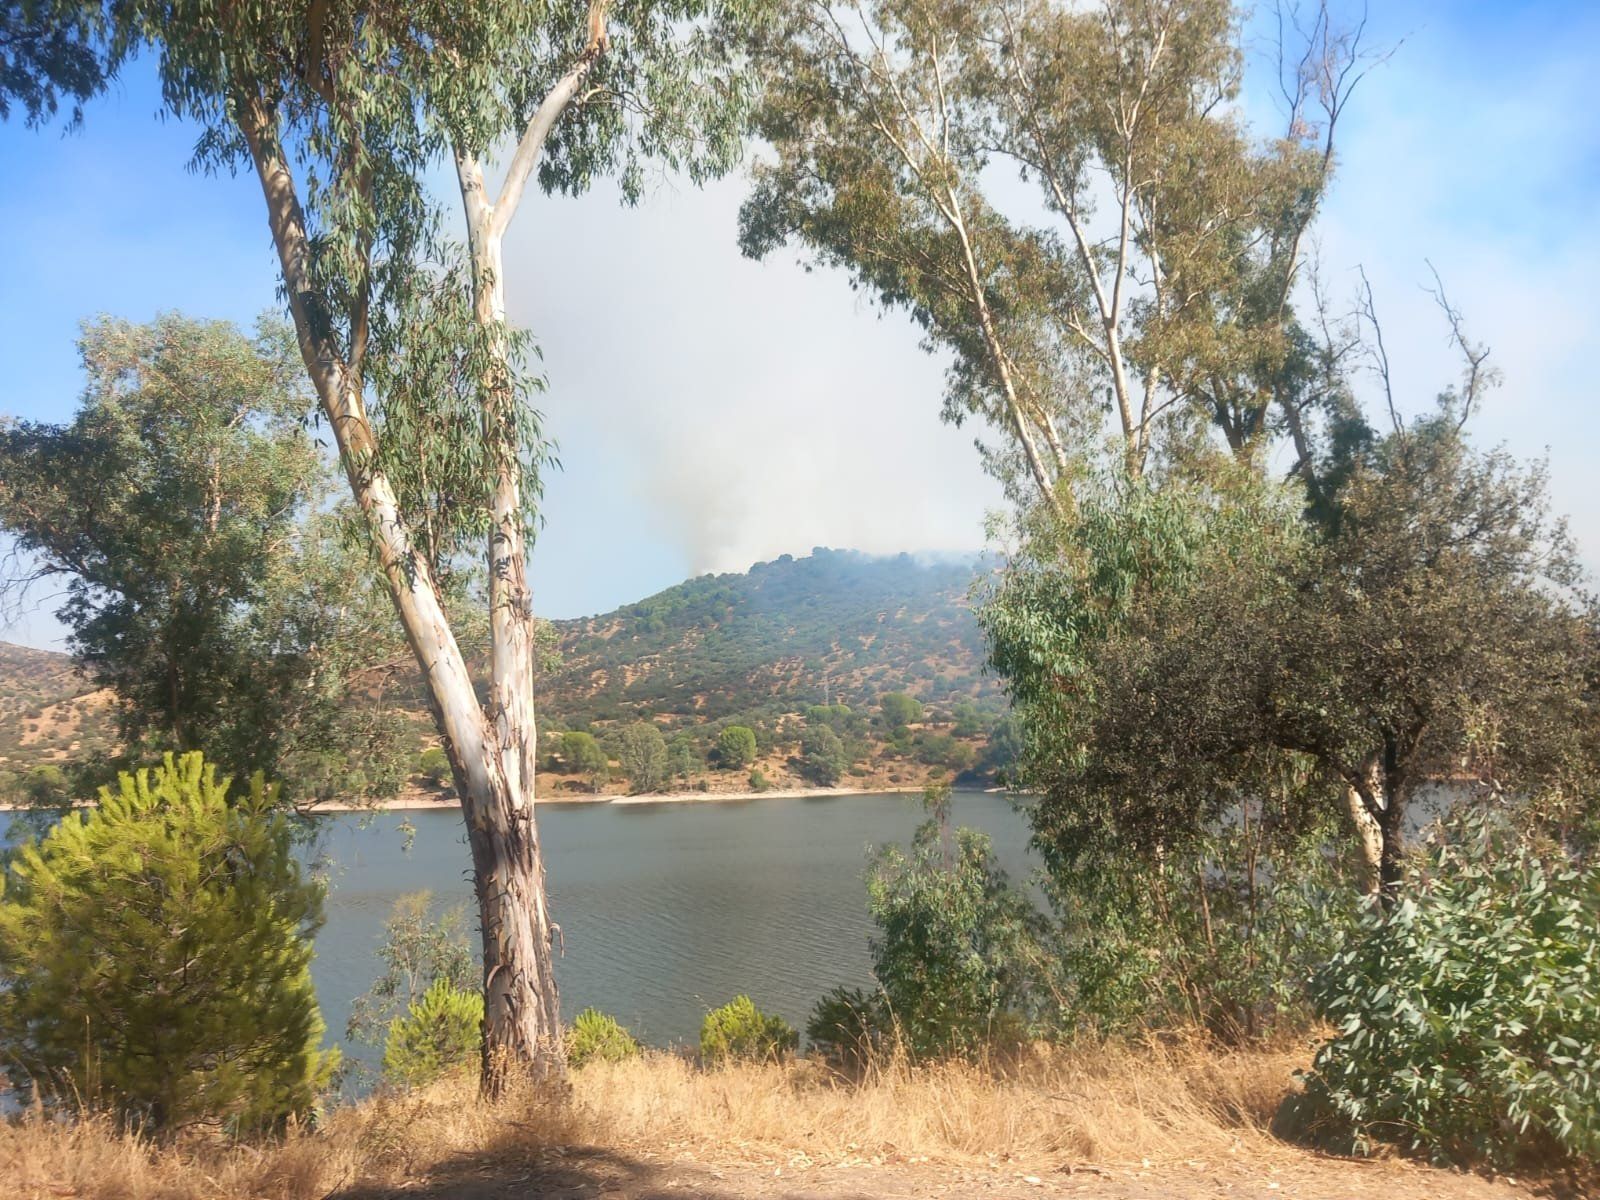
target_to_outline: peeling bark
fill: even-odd
[[[410,648],[422,671],[432,711],[443,738],[468,830],[483,940],[485,993],[484,1088],[495,1092],[512,1066],[529,1066],[537,1077],[560,1072],[563,1065],[543,866],[532,816],[531,621],[525,599],[514,605],[505,598],[513,586],[525,597],[520,528],[508,543],[495,542],[500,558],[513,560],[498,586],[497,674],[493,715],[479,705],[464,657],[449,626],[430,563],[411,541],[393,487],[377,462],[377,438],[367,413],[358,372],[322,323],[314,320],[309,240],[291,172],[278,140],[275,113],[258,94],[236,96],[237,118],[260,181],[302,357],[320,405],[329,420],[354,497],[364,515],[372,544]],[[514,510],[519,499],[514,467],[497,478],[495,511]]]

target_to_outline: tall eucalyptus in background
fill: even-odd
[[[65,425],[25,422],[0,425],[0,530],[12,537],[19,556],[0,584],[0,595],[20,600],[33,584],[59,580],[65,599],[56,614],[71,632],[72,655],[95,683],[114,692],[120,737],[133,755],[204,748],[230,772],[265,770],[294,787],[292,759],[330,749],[323,735],[345,699],[348,666],[329,643],[356,621],[359,600],[339,564],[339,536],[330,526],[328,466],[300,425],[307,402],[292,338],[281,322],[264,321],[253,337],[224,322],[201,322],[168,313],[146,326],[105,318],[86,323],[78,346],[87,382],[77,414]]]
[[[929,349],[952,352],[945,419],[984,418],[1002,433],[1002,449],[985,451],[988,464],[1026,505],[1039,500],[1060,515],[1071,506],[1061,484],[1099,452],[1105,413],[1111,412],[1115,452],[1136,478],[1150,460],[1161,424],[1215,423],[1236,455],[1255,452],[1277,401],[1304,403],[1308,358],[1289,303],[1308,230],[1330,176],[1336,125],[1362,70],[1358,34],[1339,36],[1321,8],[1296,29],[1299,49],[1281,56],[1285,130],[1261,140],[1239,118],[1238,12],[1230,0],[1189,3],[1118,0],[1082,7],[1027,0],[883,0],[785,0],[757,43],[765,89],[756,124],[775,156],[759,164],[741,224],[745,252],[761,256],[792,240],[825,264],[840,266],[888,308],[905,308],[927,332]],[[1032,201],[1006,182],[1013,174],[1038,191]]]

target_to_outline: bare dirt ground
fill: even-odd
[[[1505,1200],[1537,1196],[1584,1196],[1580,1185],[1494,1180],[1391,1160],[1348,1160],[1305,1154],[1303,1159],[1268,1165],[1243,1161],[1112,1164],[1062,1163],[1005,1164],[990,1168],[954,1168],[930,1162],[819,1165],[793,1160],[790,1165],[725,1164],[718,1166],[643,1152],[632,1156],[612,1150],[557,1149],[518,1162],[465,1157],[438,1166],[423,1177],[386,1187],[359,1187],[332,1193],[337,1200],[507,1200],[536,1197],[552,1200],[906,1200],[928,1198],[982,1197],[986,1200],[1035,1200],[1048,1196],[1080,1197],[1084,1200],[1219,1200],[1238,1197],[1299,1197],[1308,1200]]]

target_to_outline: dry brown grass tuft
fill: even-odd
[[[531,1161],[549,1147],[581,1145],[625,1152],[688,1156],[704,1162],[808,1161],[819,1165],[912,1159],[963,1165],[1026,1160],[1163,1161],[1245,1150],[1256,1156],[1292,1153],[1265,1132],[1300,1060],[1295,1054],[1255,1051],[1223,1054],[1196,1044],[1044,1052],[1004,1068],[958,1063],[919,1067],[889,1063],[855,1085],[810,1064],[736,1065],[704,1072],[682,1059],[658,1053],[618,1064],[595,1063],[574,1074],[569,1096],[553,1101],[522,1087],[497,1104],[480,1103],[471,1080],[455,1079],[415,1092],[380,1095],[333,1111],[317,1130],[295,1130],[269,1146],[192,1138],[164,1147],[122,1132],[102,1117],[63,1122],[34,1111],[0,1124],[0,1174],[24,1200],[74,1196],[124,1200],[213,1200],[218,1197],[313,1200],[348,1186],[395,1186],[462,1157]]]
[[[958,1062],[916,1067],[901,1061],[887,1064],[856,1085],[811,1066],[733,1065],[705,1073],[684,1061],[661,1056],[587,1067],[576,1077],[572,1105],[582,1127],[607,1130],[607,1144],[683,1147],[703,1156],[786,1158],[798,1153],[820,1163],[877,1157],[911,1156],[963,1165],[998,1158],[1158,1159],[1227,1148],[1243,1137],[1265,1142],[1269,1123],[1303,1059],[1295,1054],[1257,1051],[1221,1054],[1194,1044],[1043,1052],[1004,1069]]]

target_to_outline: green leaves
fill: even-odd
[[[798,1033],[779,1016],[762,1012],[747,995],[740,995],[721,1007],[708,1012],[703,1021],[700,1037],[701,1058],[708,1066],[743,1061],[761,1062],[779,1059],[792,1052],[798,1046]]]
[[[1321,1013],[1338,1031],[1319,1051],[1305,1086],[1311,1119],[1364,1152],[1377,1140],[1391,1140],[1440,1158],[1468,1161],[1481,1156],[1505,1165],[1551,1153],[1593,1158],[1600,1155],[1600,975],[1600,875],[1518,835],[1503,821],[1471,814],[1452,825],[1418,865],[1416,886],[1388,912],[1373,907],[1314,979],[1313,990]]]
[[[411,1086],[426,1084],[447,1071],[468,1066],[478,1058],[481,1049],[484,1008],[482,992],[459,988],[449,979],[440,975],[404,1014],[389,1023],[382,1061],[384,1079]]]
[[[668,763],[667,746],[659,727],[650,722],[636,722],[625,729],[622,734],[619,759],[635,793],[645,793],[659,790],[665,781]]]
[[[269,1127],[311,1108],[337,1061],[337,1052],[319,1050],[323,1029],[310,979],[311,937],[321,920],[322,887],[304,878],[293,852],[293,831],[258,775],[243,796],[230,799],[228,783],[196,752],[120,777],[116,789],[102,789],[98,809],[67,816],[40,841],[23,844],[8,865],[0,916],[0,1021],[14,1085],[51,1104],[107,1103],[134,1122],[161,1129],[221,1121],[241,1130]]]
[[[636,1056],[640,1053],[639,1043],[627,1029],[609,1015],[591,1007],[579,1013],[567,1037],[566,1046],[569,1066],[576,1069],[591,1061],[618,1062]]]
[[[994,859],[988,837],[972,829],[951,830],[941,817],[919,825],[909,849],[891,845],[876,853],[867,872],[869,908],[878,930],[871,944],[875,974],[896,1027],[911,1054],[930,1057],[965,1053],[1020,1037],[1025,1020],[1036,1014],[1040,923],[1027,898],[1010,886]]]

